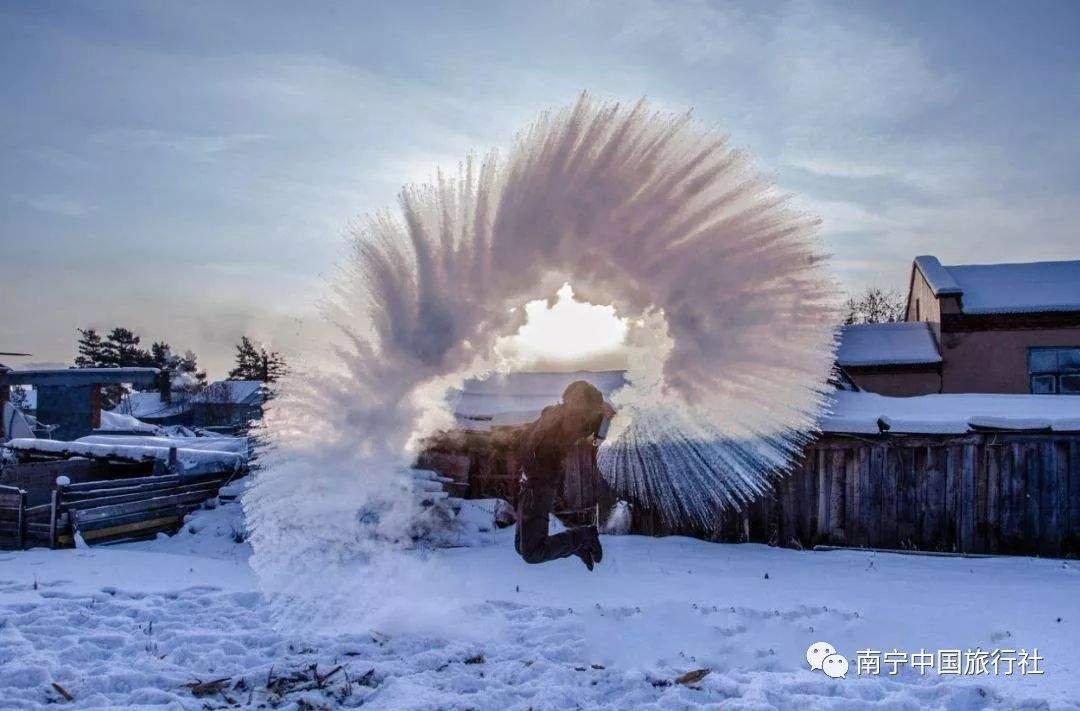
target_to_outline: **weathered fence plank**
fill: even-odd
[[[903,463],[900,456],[901,448],[892,448],[882,445],[880,448],[884,459],[883,466],[882,491],[880,521],[880,540],[886,542],[898,542],[899,534],[900,509],[898,496],[902,477],[902,469]]]
[[[1080,438],[1069,440],[1069,472],[1068,495],[1069,543],[1069,548],[1076,554],[1080,554]]]
[[[847,503],[850,495],[850,487],[852,478],[848,473],[849,466],[853,466],[854,454],[853,450],[834,450],[832,454],[832,468],[830,500],[830,523],[829,538],[831,542],[838,544],[846,543],[845,533],[848,517]]]
[[[895,448],[899,465],[898,477],[897,506],[898,511],[897,530],[898,548],[913,547],[918,529],[917,488],[916,479],[916,450],[907,446]]]
[[[1001,531],[1001,459],[1003,455],[1004,448],[996,445],[986,445],[985,450],[986,484],[986,546],[985,550],[992,552],[999,550]]]
[[[879,547],[883,544],[881,535],[883,486],[885,463],[885,457],[884,448],[880,445],[873,445],[867,453],[867,470],[868,478],[866,490],[867,495],[864,499],[867,527],[865,539],[870,547]]]
[[[975,520],[978,510],[975,479],[975,467],[976,445],[969,444],[963,446],[960,453],[959,490],[956,500],[957,509],[955,514],[959,523],[957,541],[957,550],[961,552],[972,552],[975,548]]]
[[[1038,540],[1040,528],[1039,521],[1039,508],[1041,477],[1041,463],[1038,458],[1039,454],[1037,445],[1030,443],[1022,444],[1023,451],[1023,479],[1025,510],[1025,519],[1023,529],[1023,537],[1030,543]]]
[[[985,444],[973,445],[974,449],[972,463],[974,483],[975,509],[972,517],[973,523],[973,531],[972,552],[981,553],[986,552],[987,538],[988,500],[988,487],[987,448]]]
[[[817,532],[815,543],[827,542],[829,538],[831,503],[832,475],[832,454],[823,449],[818,451],[818,476],[817,497],[818,501]]]
[[[944,512],[943,517],[942,540],[943,550],[953,552],[957,551],[959,538],[960,520],[959,510],[963,449],[963,445],[950,445],[945,452]]]

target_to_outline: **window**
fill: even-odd
[[[1080,395],[1080,347],[1069,347],[1065,348],[1029,348],[1028,356],[1030,391],[1035,394],[1065,394]]]
[[[921,321],[921,306],[920,299],[916,298],[915,303],[915,321]]]

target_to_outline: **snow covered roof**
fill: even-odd
[[[920,322],[908,323],[895,323],[846,325],[841,328],[836,359],[838,364],[843,367],[887,365],[938,364],[942,360],[928,324]]]
[[[518,424],[535,419],[543,408],[561,401],[562,393],[569,384],[577,380],[584,380],[593,384],[609,399],[610,395],[627,383],[623,371],[577,371],[562,373],[526,372],[495,375],[482,380],[472,379],[465,382],[454,405],[454,412],[462,425],[475,429],[479,422],[481,427],[496,424]]]
[[[823,432],[877,434],[879,430],[878,419],[887,424],[891,433],[929,434],[961,434],[980,429],[1080,431],[1080,396],[1054,395],[938,394],[909,397],[889,397],[867,392],[838,392],[831,394],[832,404],[830,411],[819,419],[819,426]]]
[[[134,432],[150,434],[157,434],[161,428],[157,426],[143,422],[133,416],[109,411],[103,411],[99,414],[101,418],[99,430],[106,431],[115,431]]]
[[[141,419],[158,419],[184,413],[192,403],[259,405],[262,401],[264,383],[260,381],[233,381],[225,380],[215,382],[193,396],[187,396],[182,393],[174,393],[172,403],[165,403],[158,391],[146,392],[135,392],[128,394],[114,411]]]
[[[936,295],[960,295],[963,313],[975,314],[1034,313],[1068,311],[1080,311],[1080,260],[1003,264],[942,266],[936,258],[929,256],[916,257],[915,263]]]
[[[936,257],[929,255],[922,255],[915,258],[914,262],[926,280],[928,284],[936,296],[947,295],[959,295],[962,290],[947,270]]]
[[[113,412],[129,415],[139,419],[146,419],[163,418],[183,413],[187,408],[187,402],[176,399],[171,403],[164,403],[159,392],[138,392],[128,393]]]
[[[194,437],[125,434],[103,434],[89,435],[75,440],[80,443],[106,445],[128,445],[169,449],[167,448],[174,447],[185,450],[201,450],[215,452],[228,452],[240,455],[246,458],[250,455],[250,441],[245,437],[216,436]]]
[[[77,441],[73,442],[42,439],[16,438],[8,442],[3,446],[18,452],[66,457],[82,457],[108,461],[137,463],[152,460],[168,461],[170,447]],[[198,471],[221,469],[235,469],[242,465],[245,457],[233,452],[177,447],[177,457],[184,471],[191,473]]]
[[[197,402],[237,404],[259,404],[262,400],[262,388],[266,384],[260,381],[224,380],[212,383],[193,399]]]
[[[964,313],[1023,313],[1061,311],[1080,311],[1080,261],[1062,261],[1019,264],[975,265],[947,267],[963,291],[962,306]]]

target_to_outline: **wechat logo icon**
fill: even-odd
[[[846,657],[838,653],[833,645],[826,642],[814,642],[806,649],[806,659],[812,671],[822,671],[825,675],[835,679],[845,678],[849,668],[849,663]]]

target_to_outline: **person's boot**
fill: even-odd
[[[595,564],[601,562],[603,554],[602,547],[600,543],[597,530],[595,526],[589,526],[580,528],[575,530],[578,540],[577,551],[576,549],[575,554],[582,559],[589,571],[593,570]]]
[[[594,561],[592,557],[591,552],[588,548],[583,548],[576,552],[576,554],[583,562],[589,571],[594,570]]]
[[[589,571],[593,570],[595,562],[595,552],[597,547],[594,543],[595,537],[595,530],[590,527],[582,527],[573,530],[575,549],[574,554],[578,556],[586,566]]]

